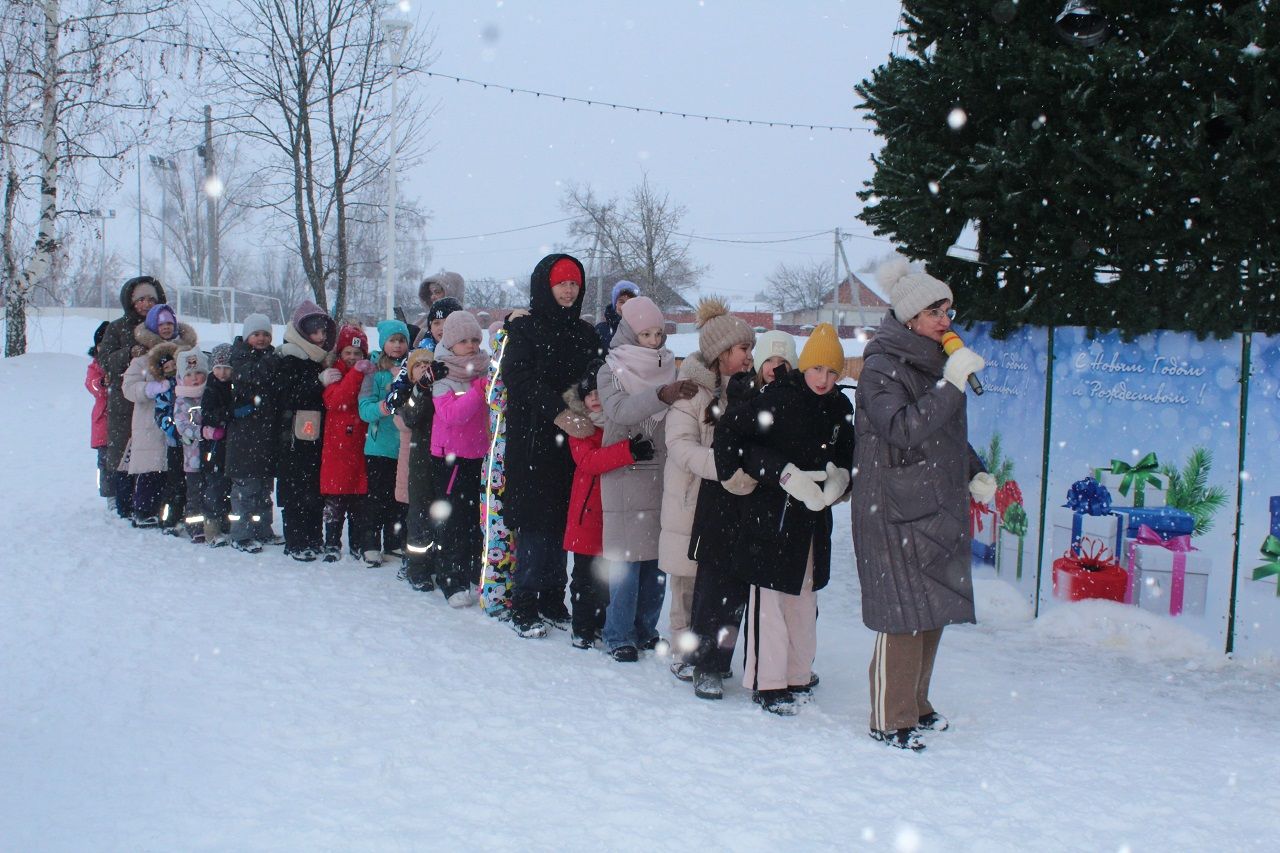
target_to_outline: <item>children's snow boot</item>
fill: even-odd
[[[132,526],[136,528],[151,528],[159,526],[160,520],[158,516],[152,515],[148,516],[138,515],[134,515],[132,522]]]
[[[723,681],[719,673],[709,672],[697,672],[694,676],[694,691],[696,697],[708,700],[719,700],[723,698]]]
[[[382,552],[375,549],[371,549],[363,552],[362,559],[366,566],[370,568],[380,567],[382,564]]]
[[[572,622],[571,615],[564,602],[563,592],[539,593],[538,606],[538,613],[543,621],[560,630],[567,630]]]
[[[571,644],[574,648],[581,649],[589,649],[593,648],[598,638],[588,635],[582,635],[574,634],[571,639]]]
[[[510,624],[514,631],[522,638],[542,638],[546,636],[548,631],[547,625],[537,616],[536,611],[531,611],[527,609],[517,608],[512,610]]]
[[[670,648],[669,642],[659,636],[655,636],[640,644],[639,649],[643,651],[654,651],[660,654],[665,654],[669,652]]]
[[[810,679],[804,685],[789,685],[788,688],[793,694],[802,694],[806,696],[812,693],[814,687],[818,686],[820,679],[816,674],[811,673]]]
[[[323,562],[330,563],[338,562],[342,557],[340,546],[325,546],[323,553]]]
[[[447,596],[447,602],[451,608],[460,609],[471,606],[476,603],[476,598],[469,589],[464,589]]]
[[[873,739],[895,748],[917,752],[924,750],[927,746],[921,741],[916,728],[904,728],[886,732],[872,729],[869,734]]]
[[[762,690],[753,692],[753,701],[761,705],[764,711],[781,716],[791,716],[799,713],[799,707],[790,690],[786,689],[776,689],[772,690]]]
[[[314,550],[309,548],[293,549],[286,548],[285,553],[293,559],[302,562],[311,562],[316,560],[317,556]]]
[[[245,539],[241,540],[231,540],[231,546],[235,549],[246,553],[255,554],[260,553],[263,547],[260,541],[253,539]]]
[[[695,668],[693,664],[677,661],[670,664],[670,670],[677,679],[683,682],[693,682],[695,675]]]

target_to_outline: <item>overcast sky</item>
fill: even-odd
[[[782,239],[840,227],[859,235],[844,244],[853,268],[892,249],[855,218],[860,204],[854,193],[871,174],[870,156],[879,141],[870,132],[761,128],[612,110],[428,78],[421,82],[438,109],[429,127],[431,150],[422,165],[402,176],[401,193],[432,211],[433,265],[474,277],[524,277],[542,255],[568,239],[563,224],[481,239],[442,240],[560,220],[562,190],[567,183],[591,184],[600,195],[623,194],[645,173],[688,210],[684,231],[707,237],[747,240]],[[888,57],[900,4],[887,0],[782,3],[717,0],[657,0],[646,2],[425,2],[410,15],[435,35],[435,71],[523,88],[647,107],[763,120],[865,126],[852,86]],[[710,266],[701,289],[749,299],[778,262],[831,261],[834,242],[830,234],[804,241],[767,245],[692,242],[695,259]]]

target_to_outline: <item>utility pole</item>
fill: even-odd
[[[105,211],[99,209],[92,209],[88,214],[100,220],[100,253],[98,269],[98,281],[101,304],[104,309],[109,307],[105,273],[105,257],[106,251],[105,236],[106,220],[116,218],[116,212],[113,208]]]
[[[167,200],[167,178],[162,176],[161,180],[162,196],[162,202],[160,211],[161,235],[160,249],[161,253],[159,275],[160,282],[166,282],[168,205]],[[173,159],[151,154],[149,158],[150,165],[155,169],[162,172],[177,172],[177,165]]]
[[[861,328],[866,328],[865,316],[862,304],[859,285],[855,283],[853,274],[843,247],[843,241],[849,239],[851,235],[844,234],[837,227],[836,232],[837,236],[836,249],[839,258],[843,263],[846,278],[849,279],[852,305],[858,319],[857,325]]]

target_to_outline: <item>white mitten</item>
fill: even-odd
[[[987,504],[994,498],[997,487],[995,478],[988,472],[980,472],[973,477],[969,485],[970,494],[975,501],[982,504]]]
[[[782,488],[790,495],[797,500],[803,502],[808,509],[815,512],[820,511],[826,507],[822,488],[817,484],[826,478],[826,471],[804,471],[799,469],[793,464],[788,463],[784,468],[779,481]]]
[[[330,367],[321,372],[319,378],[322,385],[327,386],[332,384],[341,380],[343,374],[335,367]]]
[[[844,495],[850,483],[850,476],[849,472],[834,465],[834,463],[828,462],[826,466],[826,478],[822,488],[824,503],[828,506],[832,505]]]
[[[967,380],[970,375],[982,369],[985,365],[985,359],[975,352],[967,347],[962,347],[954,352],[948,359],[944,367],[943,377],[960,391],[964,393]]]

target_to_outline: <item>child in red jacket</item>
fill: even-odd
[[[604,415],[596,386],[596,376],[604,361],[597,360],[588,366],[586,373],[563,396],[569,408],[557,417],[554,423],[569,436],[569,447],[576,466],[573,479],[563,547],[574,556],[570,587],[572,610],[572,643],[576,648],[589,649],[601,638],[609,596],[606,568],[602,562],[603,514],[600,486],[600,475],[636,462],[653,459],[653,443],[639,436],[602,447]]]
[[[326,411],[322,449],[320,487],[324,500],[325,543],[323,557],[324,562],[337,562],[341,557],[342,530],[345,522],[348,528],[348,541],[352,554],[358,559],[362,540],[358,525],[360,501],[367,491],[367,478],[364,451],[367,425],[359,416],[359,395],[364,377],[373,372],[374,366],[368,359],[368,340],[363,330],[355,326],[345,325],[339,330],[336,350],[340,356],[335,364],[322,373],[321,380],[325,385],[323,396]]]
[[[100,496],[107,498],[110,504],[114,505],[115,496],[114,487],[114,472],[106,469],[106,453],[109,445],[107,408],[108,404],[108,391],[105,372],[97,360],[97,350],[109,324],[103,321],[94,333],[94,345],[87,351],[90,359],[85,378],[85,387],[94,398],[94,403],[91,416],[91,447],[97,451],[97,477]]]

